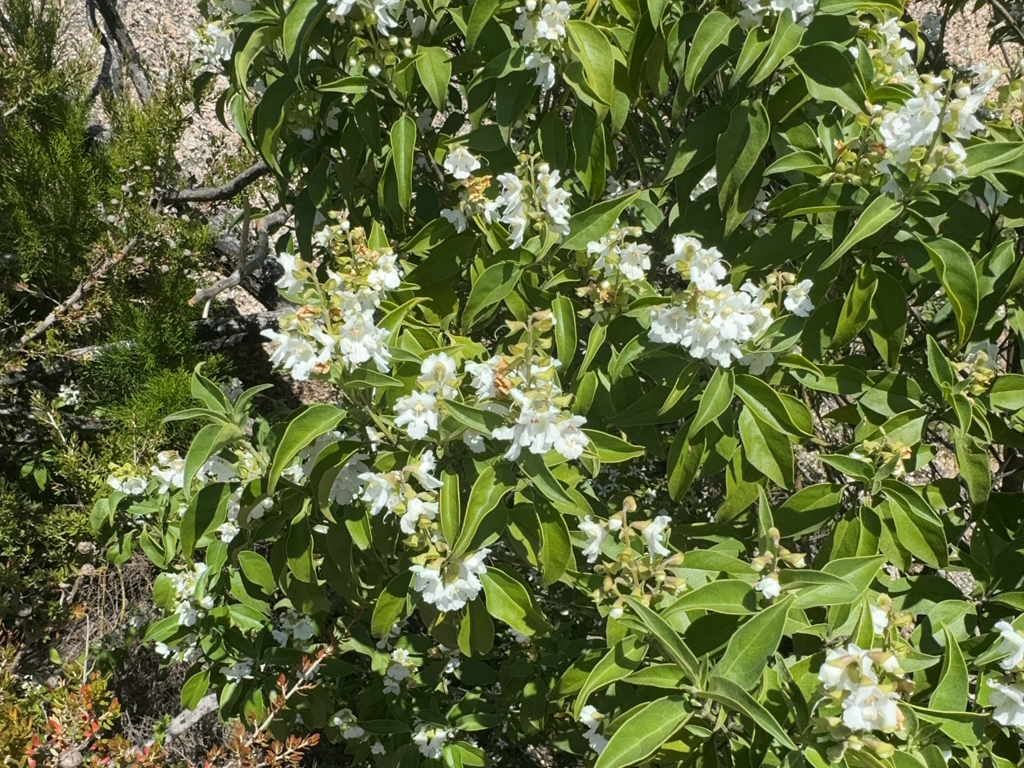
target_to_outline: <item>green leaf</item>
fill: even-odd
[[[298,74],[306,59],[306,43],[313,28],[327,10],[327,4],[322,3],[318,0],[295,0],[289,9],[283,25],[282,41],[285,58],[288,64],[289,71],[294,75]]]
[[[1005,374],[999,376],[993,381],[989,391],[989,399],[993,407],[1002,410],[1012,412],[1024,411],[1024,375],[1018,374]]]
[[[952,712],[966,712],[969,694],[969,680],[968,669],[962,652],[955,638],[949,628],[944,626],[945,648],[943,655],[943,664],[938,684],[932,692],[928,704],[930,709]]]
[[[203,669],[194,674],[186,681],[181,690],[180,701],[182,708],[191,710],[195,709],[199,702],[205,695],[209,688],[210,680],[210,674],[209,670]]]
[[[714,10],[704,16],[694,35],[687,55],[683,79],[684,86],[688,92],[693,93],[697,84],[697,80],[713,52],[720,46],[726,42],[732,30],[737,25],[737,20],[717,10]]]
[[[620,463],[644,455],[646,450],[642,447],[631,444],[622,439],[601,431],[585,429],[583,431],[589,439],[588,451],[592,451],[603,464]]]
[[[507,463],[500,463],[496,471],[495,465],[486,466],[480,473],[471,490],[459,533],[452,549],[452,557],[458,557],[468,550],[473,541],[482,522],[500,503],[505,496],[516,488],[516,484]]]
[[[371,619],[371,633],[378,638],[386,638],[395,625],[408,615],[407,609],[409,592],[413,574],[408,570],[392,578],[377,599],[373,611]]]
[[[586,79],[594,93],[606,107],[611,107],[615,94],[614,71],[615,59],[612,46],[608,39],[596,26],[585,21],[571,20],[566,23],[570,45],[582,64]]]
[[[596,241],[609,232],[623,211],[637,200],[640,194],[638,191],[600,202],[570,217],[569,222],[569,233],[558,246],[568,250],[584,250],[591,241]]]
[[[991,471],[989,454],[981,444],[972,435],[960,433],[954,437],[955,450],[960,474],[967,486],[970,500],[976,511],[981,510],[988,501],[991,493],[993,480]]]
[[[274,452],[266,478],[267,494],[273,492],[281,475],[299,453],[319,437],[333,430],[345,415],[345,411],[329,404],[314,404],[298,408],[290,418],[283,435]]]
[[[694,610],[699,610],[730,615],[748,615],[755,612],[757,607],[756,592],[749,583],[734,579],[724,579],[711,582],[692,591],[688,591],[662,612],[662,618],[668,619],[678,614]]]
[[[565,296],[557,296],[552,304],[552,310],[555,321],[555,326],[554,330],[558,359],[566,369],[571,363],[577,351],[578,344],[575,308],[571,300]]]
[[[532,636],[536,634],[548,632],[551,628],[524,585],[496,566],[489,566],[486,572],[480,577],[484,587],[487,609],[491,616],[505,623],[520,633]]]
[[[613,646],[590,672],[574,704],[573,717],[577,720],[590,695],[626,677],[638,667],[645,658],[648,646],[639,642],[635,636],[627,635],[622,642]]]
[[[192,396],[202,401],[213,413],[225,415],[230,414],[233,407],[221,388],[201,373],[202,364],[198,364],[192,374],[190,386]]]
[[[193,439],[185,459],[185,464],[183,476],[183,486],[186,499],[190,498],[192,481],[198,472],[207,461],[226,446],[244,435],[235,425],[219,424],[211,424],[202,428]]]
[[[480,0],[473,4],[466,30],[466,52],[472,52],[475,48],[479,36],[488,22],[493,18],[501,0]]]
[[[941,519],[929,505],[909,487],[895,480],[885,480],[882,484],[886,494],[893,503],[889,505],[895,523],[900,544],[916,557],[932,567],[945,567],[948,560],[948,547]]]
[[[595,764],[595,768],[623,768],[641,763],[658,751],[692,716],[683,697],[676,695],[671,695],[653,701],[634,710],[620,723]]]
[[[832,347],[839,348],[847,346],[867,324],[870,318],[871,306],[878,283],[876,274],[870,265],[866,264],[859,270],[852,289],[848,292],[839,318],[835,335],[832,341]]]
[[[415,61],[417,71],[427,93],[439,111],[443,111],[447,100],[447,92],[448,84],[451,78],[452,68],[450,57],[445,49],[438,47],[420,47],[417,52]]]
[[[977,275],[974,264],[969,254],[957,243],[948,239],[935,239],[923,241],[952,307],[956,319],[960,346],[966,344],[972,334],[977,316],[980,298]]]
[[[399,203],[404,211],[409,211],[412,197],[412,177],[417,136],[417,129],[415,121],[409,116],[403,114],[393,125],[390,132],[390,138],[398,187]]]
[[[475,600],[468,603],[466,612],[462,615],[458,638],[459,649],[468,656],[488,654],[493,646],[494,636],[494,624],[483,602],[479,600]]]
[[[202,537],[214,529],[226,519],[227,505],[231,490],[228,483],[214,483],[204,487],[194,495],[181,520],[180,533],[180,542],[182,555],[191,561],[197,543]]]
[[[473,284],[463,312],[462,325],[463,330],[469,330],[478,318],[495,307],[513,291],[522,276],[522,268],[510,261],[503,261],[489,267],[482,272]]]
[[[813,99],[835,103],[849,112],[862,113],[866,110],[865,103],[867,99],[862,79],[849,54],[844,48],[833,42],[820,42],[802,49],[794,54],[794,60],[804,76],[808,92]]]
[[[791,13],[783,13],[778,16],[777,25],[766,55],[749,80],[749,86],[755,86],[770,76],[777,68],[784,58],[798,48],[806,28],[795,21]]]
[[[709,680],[709,688],[707,692],[697,694],[710,698],[747,717],[768,734],[774,738],[776,743],[788,749],[798,749],[791,738],[769,711],[763,707],[760,703],[733,681],[716,676],[712,676]]]
[[[723,656],[713,669],[712,674],[730,680],[745,689],[750,689],[759,682],[769,659],[776,651],[782,638],[785,625],[792,603],[792,598],[784,598],[757,614],[743,625],[732,637]]]
[[[734,396],[734,376],[732,371],[717,366],[701,397],[696,414],[688,426],[687,435],[695,435],[699,430],[712,423],[730,407]]]
[[[872,300],[870,315],[867,326],[872,341],[887,364],[891,367],[897,366],[906,334],[908,307],[906,295],[898,280],[882,270],[876,268],[877,286]]]
[[[478,432],[489,435],[493,430],[505,425],[505,420],[501,415],[493,412],[471,406],[452,400],[444,400],[444,407],[454,419],[463,425]]]
[[[266,595],[272,596],[276,590],[277,584],[270,563],[261,555],[252,551],[243,551],[238,553],[238,560],[242,571],[246,578],[260,587]]]
[[[825,270],[834,264],[857,244],[879,232],[897,218],[902,213],[902,204],[885,195],[876,196],[859,217],[856,223],[839,246],[820,266],[818,270]]]
[[[257,632],[263,629],[267,624],[267,618],[259,611],[249,605],[241,604],[233,604],[229,606],[229,614],[233,625],[244,632]]]
[[[443,535],[447,541],[455,541],[458,537],[461,524],[462,511],[461,506],[460,479],[458,474],[445,470],[441,474],[442,486],[438,495],[439,505],[439,512]]]
[[[544,462],[543,457],[529,452],[523,452],[518,461],[521,466],[528,481],[548,499],[554,503],[575,506],[571,497],[567,495],[561,484],[553,475]]]
[[[740,436],[744,450],[744,457],[755,468],[778,485],[787,488],[792,487],[794,480],[795,463],[793,451],[789,438],[756,417],[748,407],[741,411],[738,423]]]
[[[997,169],[1010,163],[1024,155],[1024,143],[1017,141],[995,141],[978,143],[966,149],[966,158],[964,162],[969,175],[976,176]]]
[[[641,602],[628,595],[625,599],[630,607],[659,642],[666,653],[689,677],[692,682],[696,683],[700,681],[700,664],[693,652],[671,626],[660,616]]]
[[[743,221],[753,204],[760,185],[751,185],[745,183],[753,171],[768,140],[771,125],[766,111],[761,101],[745,101],[736,105],[731,112],[728,129],[719,138],[716,150],[716,165],[718,184],[718,197],[720,209],[726,218],[726,234],[731,233]],[[705,20],[718,13],[714,11]]]

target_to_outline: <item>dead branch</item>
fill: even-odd
[[[91,270],[90,274],[63,303],[59,305],[43,320],[30,331],[4,350],[4,355],[10,355],[16,352],[45,333],[57,320],[64,313],[83,298],[102,278],[110,269],[124,259],[135,247],[138,243],[140,237],[136,236],[130,240],[118,254],[104,259]]]
[[[197,704],[194,710],[184,710],[173,719],[166,729],[166,740],[169,742],[179,737],[194,726],[205,717],[218,710],[218,700],[216,694],[211,693],[204,696]]]
[[[268,173],[270,168],[262,159],[248,168],[222,186],[169,191],[163,195],[161,201],[166,204],[173,205],[195,202],[210,202],[227,200],[232,198],[248,186]]]
[[[269,239],[266,229],[258,223],[258,240],[254,256],[232,272],[229,276],[218,281],[211,286],[198,290],[189,303],[193,305],[203,303],[204,307],[203,317],[207,316],[209,306],[212,299],[224,291],[236,286],[246,277],[260,267],[267,257],[269,250]],[[238,253],[243,253],[240,248]]]
[[[152,95],[152,89],[142,63],[141,57],[136,48],[127,29],[116,8],[115,0],[93,0],[96,6],[104,20],[106,26],[116,45],[128,71],[129,76],[142,103],[147,103]]]

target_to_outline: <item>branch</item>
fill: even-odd
[[[216,694],[210,693],[201,698],[193,710],[184,710],[173,719],[166,729],[166,740],[169,742],[179,737],[194,726],[202,719],[218,709],[218,700]]]
[[[161,202],[172,205],[193,202],[208,202],[228,200],[236,195],[248,186],[268,173],[271,168],[262,160],[243,171],[224,185],[217,187],[186,189],[178,191],[170,191],[162,196]]]
[[[1024,45],[1024,31],[1007,9],[999,0],[990,0],[991,3],[1004,18],[1004,19],[1012,28],[1015,32],[1020,42]]]
[[[253,273],[266,259],[269,252],[269,240],[267,230],[258,224],[258,241],[253,258],[234,270],[231,275],[218,281],[211,286],[203,289],[199,289],[189,303],[193,305],[201,303],[205,304],[203,316],[207,316],[208,308],[212,299],[224,291],[236,286],[246,277]]]
[[[142,64],[141,58],[125,25],[115,7],[115,0],[93,0],[114,40],[125,62],[131,80],[142,103],[147,103],[152,95],[152,90]]]
[[[120,253],[105,259],[93,269],[89,277],[85,279],[65,301],[57,307],[31,331],[23,336],[16,342],[4,350],[5,355],[10,355],[18,351],[26,345],[45,333],[57,320],[61,314],[77,303],[97,284],[107,271],[125,258],[134,249],[140,237],[136,236],[130,240]]]

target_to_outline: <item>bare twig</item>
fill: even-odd
[[[243,217],[239,248],[236,256],[235,269],[240,272],[244,269],[248,253],[248,245],[251,215],[251,208],[248,196],[243,197]]]
[[[270,171],[269,166],[262,160],[243,171],[224,185],[217,187],[186,189],[178,191],[170,191],[164,194],[161,199],[163,203],[173,205],[192,202],[208,202],[228,200],[265,175]]]
[[[190,710],[186,709],[177,715],[166,728],[166,740],[169,742],[179,737],[194,726],[205,717],[218,709],[218,700],[216,694],[210,693],[201,698],[194,709]]]
[[[258,240],[254,256],[246,262],[241,267],[234,270],[231,275],[218,281],[211,286],[198,290],[189,303],[193,305],[203,302],[204,307],[203,317],[207,317],[210,301],[224,291],[236,286],[246,277],[251,274],[263,264],[269,252],[269,239],[265,227],[258,225]]]
[[[125,63],[129,76],[142,103],[147,103],[152,95],[152,89],[144,69],[141,58],[122,19],[117,11],[114,0],[93,0],[103,19]]]
[[[137,236],[130,240],[118,254],[106,258],[94,267],[90,274],[63,303],[59,305],[43,320],[30,331],[4,350],[5,355],[13,354],[45,333],[57,320],[61,315],[78,302],[100,281],[107,271],[124,259],[137,245],[139,237]]]
[[[1024,31],[1007,9],[999,0],[990,0],[991,3],[1008,24],[1010,25],[1017,35],[1020,42],[1024,45]]]

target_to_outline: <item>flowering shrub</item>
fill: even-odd
[[[554,746],[604,768],[634,765],[1009,766],[1019,761],[1024,707],[1024,559],[1019,550],[1024,379],[1020,372],[1021,160],[1019,71],[917,72],[920,43],[897,3],[852,0],[704,5],[652,2],[421,3],[392,0],[298,0],[211,8],[210,22],[233,41],[227,71],[224,112],[278,174],[296,228],[278,243],[282,294],[295,307],[268,336],[282,371],[336,384],[339,402],[307,404],[279,422],[252,416],[252,402],[267,385],[229,393],[197,371],[192,390],[203,405],[175,415],[204,425],[188,449],[114,481],[121,489],[95,505],[94,520],[162,568],[154,596],[167,615],[147,632],[162,655],[191,664],[184,704],[215,690],[224,716],[273,710],[275,729],[321,732],[365,765],[521,765],[524,745]],[[282,706],[273,681],[305,659],[304,688]]]

